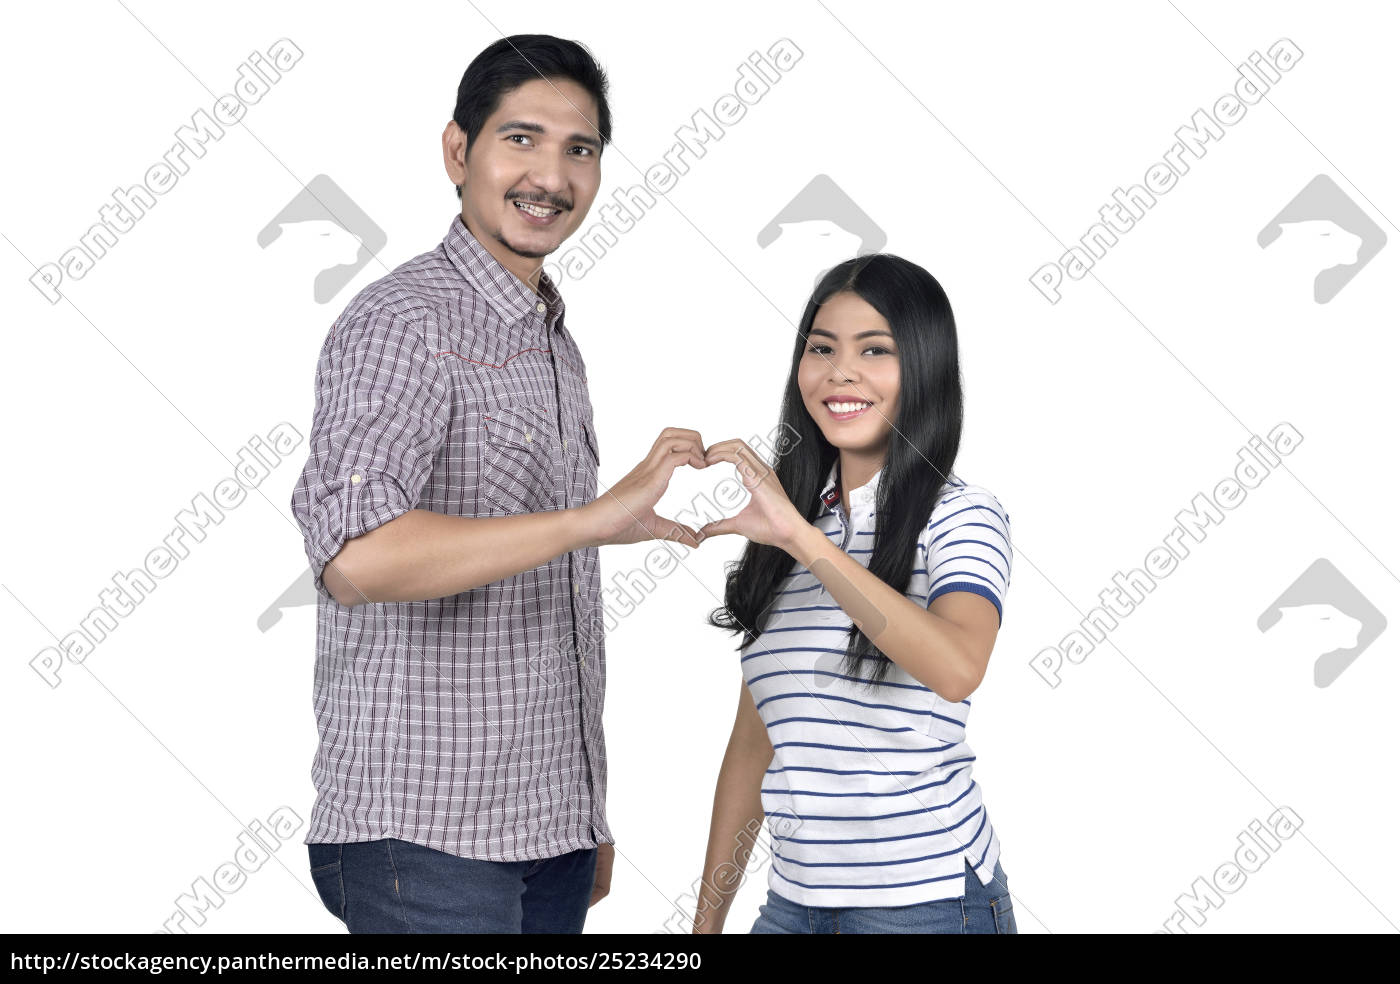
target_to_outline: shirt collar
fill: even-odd
[[[848,492],[854,511],[865,511],[873,509],[883,468],[881,468],[863,485]],[[842,490],[838,482],[839,454],[829,469],[827,479],[819,495],[828,512],[837,513]]]
[[[450,260],[458,270],[479,292],[506,323],[515,325],[535,315],[541,302],[547,306],[544,316],[547,324],[552,322],[557,331],[562,324],[563,300],[556,286],[545,271],[540,271],[538,295],[499,262],[477,239],[467,227],[460,214],[455,214],[442,244]]]

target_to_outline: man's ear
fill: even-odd
[[[454,120],[449,120],[442,134],[442,143],[445,168],[454,185],[461,187],[466,184],[466,164],[465,134]]]

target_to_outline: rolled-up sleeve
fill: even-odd
[[[415,508],[447,431],[451,409],[447,383],[418,326],[401,315],[372,310],[333,325],[321,351],[315,377],[315,399],[308,460],[292,493],[292,510],[303,536],[317,591],[330,595],[323,582],[324,566],[347,542]]]

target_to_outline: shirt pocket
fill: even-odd
[[[566,506],[581,506],[592,502],[597,496],[597,478],[599,457],[596,433],[588,417],[575,414],[569,417],[569,439],[565,449],[569,475],[571,479]]]
[[[967,705],[949,702],[930,690],[928,708],[930,713],[926,716],[925,732],[928,736],[945,745],[954,745],[964,742],[966,735],[966,728],[963,722],[966,716]]]
[[[522,514],[556,509],[556,438],[551,408],[543,406],[515,406],[495,409],[482,415],[483,437],[479,492],[486,511],[500,514]]]
[[[585,440],[585,445],[592,458],[593,467],[596,469],[600,462],[597,440],[595,429],[591,421],[583,420],[583,429]]]

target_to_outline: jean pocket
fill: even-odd
[[[487,505],[504,514],[532,513],[554,509],[556,488],[555,473],[554,426],[549,407],[519,406],[495,409],[483,416],[484,437],[479,490]]]
[[[997,934],[1017,934],[1011,895],[1003,894],[992,897],[989,902],[995,928]]]
[[[338,844],[324,844],[314,843],[307,845],[310,861],[310,873],[319,896],[325,907],[333,916],[344,921],[345,895],[342,874],[341,852],[342,846]]]

